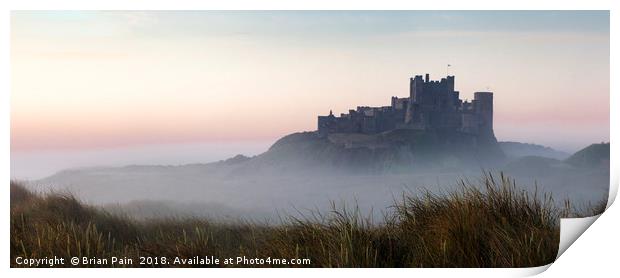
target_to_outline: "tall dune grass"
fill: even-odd
[[[112,256],[134,258],[132,267],[146,266],[155,267],[163,265],[137,265],[140,256],[158,256],[186,258],[209,256],[224,258],[243,256],[251,258],[310,258],[310,264],[302,267],[524,267],[546,265],[555,259],[559,242],[559,217],[600,213],[605,205],[597,205],[589,210],[577,213],[568,207],[556,208],[550,195],[527,192],[519,189],[512,179],[502,176],[497,178],[487,174],[476,185],[462,180],[459,190],[443,194],[424,193],[421,197],[406,195],[396,201],[381,221],[372,221],[355,209],[338,208],[334,203],[330,212],[302,217],[286,217],[281,224],[273,225],[240,221],[214,222],[204,219],[160,219],[137,221],[82,204],[69,194],[54,194],[40,195],[30,192],[17,183],[11,182],[11,265],[16,267],[15,258],[20,256],[29,258],[82,256],[103,258]],[[273,266],[279,265],[258,265],[234,264],[238,267]]]

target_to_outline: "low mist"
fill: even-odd
[[[244,141],[239,142],[220,142],[189,144],[168,144],[120,147],[114,148],[66,150],[11,150],[11,179],[26,180],[42,179],[63,170],[68,169],[99,166],[112,167],[118,167],[128,165],[179,165],[193,163],[202,163],[226,159],[240,153],[248,155],[254,155],[264,152],[271,145],[272,141]]]
[[[152,164],[115,167],[95,167],[64,170],[40,180],[28,179],[29,187],[39,192],[54,191],[70,192],[87,203],[103,207],[109,211],[137,218],[180,217],[203,217],[229,219],[246,219],[276,221],[282,216],[293,215],[309,215],[313,212],[330,210],[332,202],[339,206],[359,209],[362,214],[378,218],[405,194],[409,195],[424,194],[425,190],[440,194],[448,193],[459,188],[463,183],[483,187],[481,179],[486,172],[498,177],[502,174],[514,178],[517,186],[539,194],[550,193],[559,206],[568,199],[575,207],[606,200],[609,186],[609,168],[595,166],[590,168],[567,163],[568,154],[539,146],[503,144],[507,158],[493,167],[472,166],[468,167],[437,167],[420,170],[376,173],[341,171],[318,165],[301,163],[304,157],[292,159],[279,153],[277,165],[265,159],[266,155],[250,156],[259,153],[260,144],[240,146],[226,145],[205,156],[209,147],[197,148],[187,146],[184,152],[177,148],[170,148],[168,153],[132,150],[121,156],[121,152],[102,152],[99,156],[75,155],[60,164],[40,161],[40,165],[53,165],[57,168],[69,163],[91,162],[124,163],[116,156],[131,159],[132,164]],[[176,160],[201,161],[201,157],[211,157],[218,162],[173,165]],[[246,151],[247,155],[230,155],[233,149]],[[16,172],[24,171],[23,164],[15,163]],[[62,156],[55,157],[60,161]]]

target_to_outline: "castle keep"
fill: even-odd
[[[410,84],[409,97],[404,98],[392,97],[390,106],[374,107],[358,106],[356,110],[351,110],[347,113],[343,113],[339,116],[335,116],[330,110],[329,116],[318,116],[318,134],[323,137],[333,133],[352,133],[375,134],[396,129],[434,130],[439,131],[458,132],[472,135],[480,139],[488,139],[495,141],[493,130],[493,92],[475,92],[472,102],[462,101],[459,97],[459,92],[454,90],[455,76],[448,76],[438,81],[428,79],[430,74],[426,74],[424,78],[420,75],[410,78]]]

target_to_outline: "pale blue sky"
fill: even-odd
[[[243,35],[261,35],[281,37],[285,34],[299,38],[308,38],[335,35],[348,37],[377,35],[416,31],[420,32],[433,31],[524,32],[586,32],[609,33],[609,11],[603,11],[260,11],[127,11],[18,11],[13,13],[13,23],[17,27],[41,27],[22,31],[32,34],[62,36],[98,36],[102,34],[85,30],[83,24],[94,26],[121,24],[125,23],[132,35],[156,36],[160,38],[182,36]],[[53,25],[68,27],[56,29]],[[80,23],[71,28],[69,24]]]

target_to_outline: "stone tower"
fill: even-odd
[[[474,92],[474,99],[475,103],[474,107],[475,111],[474,111],[478,118],[479,126],[479,132],[480,136],[485,137],[489,136],[494,138],[493,125],[493,92]]]

